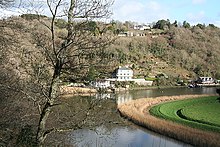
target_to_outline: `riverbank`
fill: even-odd
[[[84,87],[70,86],[62,85],[64,86],[60,86],[60,91],[61,95],[93,95],[98,92],[97,89],[90,87]],[[137,87],[121,88],[123,87],[119,88],[109,89],[104,89],[105,92],[109,93],[114,92],[116,93],[125,91],[129,91],[144,90],[149,90],[160,89],[177,88],[186,88],[189,86],[144,86],[142,87]],[[212,86],[214,85],[208,85],[206,86],[200,86],[203,87],[219,87],[218,85]]]
[[[150,115],[149,110],[152,106],[158,104],[162,102],[191,98],[196,98],[204,96],[208,96],[206,95],[185,95],[181,96],[166,96],[155,98],[146,98],[134,100],[131,101],[123,104],[118,105],[118,109],[123,116],[128,118],[129,119],[130,119],[135,123],[142,126],[147,128],[148,129],[159,133],[164,135],[196,146],[220,146],[220,134],[218,133],[209,132],[200,130],[185,126],[169,121],[168,121],[154,117],[154,116]]]
[[[93,88],[79,87],[64,86],[60,86],[60,91],[61,95],[89,95],[97,93],[97,90]]]

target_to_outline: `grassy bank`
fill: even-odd
[[[209,131],[218,132],[220,133],[220,117],[217,116],[220,114],[220,110],[219,108],[220,104],[218,100],[217,101],[218,96],[214,96],[210,97],[205,97],[197,99],[192,99],[177,101],[160,104],[150,109],[151,114],[164,119],[169,120],[180,123],[181,124],[186,125],[191,127]]]
[[[201,130],[201,129],[194,128],[170,121],[153,116],[149,113],[149,109],[153,106],[158,104],[162,102],[166,102],[170,101],[194,98],[196,99],[202,96],[200,95],[186,95],[182,96],[165,96],[157,98],[146,98],[134,100],[123,104],[119,104],[118,108],[120,112],[123,116],[128,118],[137,124],[143,126],[148,129],[159,133],[164,135],[196,146],[220,146],[220,133]],[[204,98],[205,96],[206,95],[202,95]]]

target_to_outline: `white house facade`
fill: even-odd
[[[131,81],[133,77],[133,70],[127,67],[120,67],[120,65],[116,72],[116,79],[119,81]]]

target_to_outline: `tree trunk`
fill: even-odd
[[[55,66],[53,78],[51,83],[50,86],[49,92],[48,94],[48,98],[46,104],[44,106],[40,115],[40,118],[38,126],[37,135],[36,140],[40,147],[43,143],[46,138],[47,134],[49,133],[45,128],[46,122],[51,111],[52,107],[54,104],[54,102],[58,95],[57,96],[58,87],[59,89],[58,85],[60,78],[60,68],[56,68]]]
[[[47,102],[44,107],[40,116],[39,124],[38,124],[37,139],[36,137],[37,143],[40,145],[38,146],[42,146],[43,143],[46,138],[47,135],[45,129],[45,125],[48,117],[51,111],[51,105]]]

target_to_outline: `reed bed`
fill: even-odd
[[[158,104],[162,102],[191,98],[196,98],[206,96],[208,95],[183,95],[181,96],[166,96],[155,98],[144,98],[135,100],[122,104],[118,105],[118,109],[123,116],[131,120],[135,123],[142,126],[147,128],[148,129],[164,135],[196,146],[205,146],[205,147],[209,146],[220,147],[220,134],[218,133],[210,132],[197,129],[186,126],[173,122],[158,118],[151,115],[150,116],[149,110],[152,106]]]

